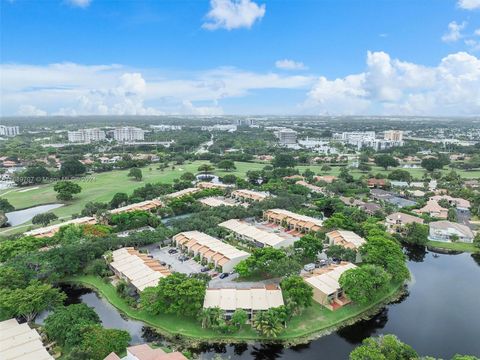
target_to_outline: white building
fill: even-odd
[[[334,134],[333,138],[354,146],[359,150],[362,148],[367,147],[373,148],[376,151],[385,149],[396,146],[403,146],[403,140],[398,140],[382,139],[376,139],[375,131],[368,131],[364,132],[346,132]],[[395,130],[392,136],[395,137],[401,136],[403,138],[403,134],[399,135]]]
[[[163,132],[168,131],[178,131],[182,130],[182,126],[178,125],[165,125],[161,124],[163,125],[150,125],[150,129],[151,128],[155,131]]]
[[[472,243],[475,235],[469,227],[465,225],[448,221],[442,221],[431,222],[429,225],[429,239],[434,241],[438,241],[451,242],[453,237],[458,237],[458,242]]]
[[[88,143],[92,142],[105,140],[106,136],[104,131],[100,129],[96,128],[90,128],[88,129],[80,129],[76,131],[68,131],[68,141],[71,142]]]
[[[143,141],[144,139],[144,130],[141,129],[136,127],[122,127],[120,128],[116,128],[113,132],[113,136],[115,140],[120,142],[139,141],[137,140]]]
[[[296,144],[297,140],[297,132],[291,129],[285,128],[275,132],[275,136],[279,139],[279,143],[282,145],[289,145]]]
[[[235,132],[237,129],[237,125],[231,124],[223,125],[225,124],[215,124],[217,125],[209,126],[202,126],[201,129],[203,131],[218,131]]]
[[[0,136],[14,137],[15,136],[19,134],[20,134],[19,127],[17,126],[10,126],[0,125]]]

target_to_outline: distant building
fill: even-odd
[[[384,132],[384,140],[392,141],[397,142],[403,142],[403,131],[399,130],[389,130]]]
[[[106,139],[105,133],[103,130],[96,128],[90,128],[88,129],[81,129],[74,131],[68,131],[68,141],[71,142],[87,143],[99,141],[102,141]]]
[[[143,141],[144,139],[144,130],[141,129],[136,127],[121,127],[113,130],[113,136],[115,140],[120,142],[139,141]]]
[[[150,125],[150,129],[151,128],[155,131],[163,132],[168,131],[178,131],[182,130],[182,126],[178,125]]]
[[[444,208],[440,205],[439,205],[437,201],[433,200],[428,200],[425,206],[419,209],[415,209],[412,211],[418,214],[427,214],[431,217],[443,219],[447,219],[448,215],[448,209]]]
[[[296,144],[297,140],[297,132],[291,129],[285,128],[275,132],[276,137],[280,140],[279,141],[280,145],[287,145]]]
[[[315,232],[321,230],[323,224],[323,220],[315,218],[308,216],[297,214],[284,209],[272,209],[264,211],[263,216],[264,220],[276,224],[294,231],[300,233]]]
[[[80,217],[82,218],[77,218],[61,223],[28,231],[24,233],[24,236],[31,236],[39,238],[47,237],[51,237],[60,230],[61,227],[73,224],[76,225],[92,225],[97,223],[95,217]]]
[[[249,202],[252,201],[262,201],[269,197],[270,195],[269,193],[256,191],[245,189],[238,189],[240,190],[236,190],[231,193],[232,198],[234,198],[240,200]]]
[[[229,198],[227,198],[220,196],[216,196],[214,197],[207,197],[200,199],[199,200],[200,203],[206,206],[211,207],[215,207],[226,206],[231,207],[236,206],[240,206],[241,204],[234,200]]]
[[[126,349],[126,356],[121,358],[117,354],[113,352],[108,355],[104,360],[188,360],[182,353],[177,351],[173,352],[166,352],[160,348],[153,349],[147,344],[141,344],[137,345],[131,346]]]
[[[17,126],[10,126],[0,125],[0,136],[14,137],[15,136],[20,134],[19,127]]]
[[[255,124],[255,119],[251,118],[240,118],[235,120],[235,125],[240,126],[254,126]]]
[[[454,237],[458,237],[458,242],[472,243],[475,236],[473,232],[468,226],[461,224],[448,221],[438,221],[429,223],[429,239],[435,241],[440,241],[451,242]]]
[[[358,150],[362,148],[368,147],[372,148],[377,151],[389,148],[396,146],[403,146],[403,140],[399,141],[395,140],[377,139],[374,131],[368,131],[366,132],[346,132],[334,134],[333,138],[351,145],[355,146]],[[399,134],[395,134],[394,136],[399,136]]]
[[[215,124],[217,125],[209,126],[202,126],[201,129],[203,131],[218,131],[235,132],[237,129],[237,125],[229,124]]]

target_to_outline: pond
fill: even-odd
[[[385,307],[374,317],[347,327],[304,345],[285,348],[281,346],[256,343],[251,344],[203,346],[198,353],[202,358],[209,359],[218,354],[231,359],[286,359],[319,360],[348,359],[348,354],[366,337],[384,334],[395,334],[403,341],[414,347],[420,354],[449,359],[456,353],[480,355],[480,343],[477,338],[480,333],[480,308],[477,303],[480,298],[480,256],[468,254],[449,255],[445,254],[437,256],[422,249],[410,249],[406,251],[409,258],[408,265],[412,273],[412,280],[408,287],[408,293],[398,301]],[[77,293],[66,288],[70,301],[82,301],[96,308],[105,326],[128,330],[136,341],[147,340],[149,332],[140,323],[122,318],[113,307],[90,291],[84,289]]]
[[[54,209],[59,208],[65,204],[49,204],[47,205],[42,205],[29,208],[6,213],[5,215],[7,216],[9,225],[12,226],[16,226],[22,224],[31,220],[34,216],[38,214],[47,212]]]

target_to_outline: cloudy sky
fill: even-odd
[[[114,1],[110,0],[1,0],[0,103],[1,115],[7,115],[174,114],[321,114],[432,115],[480,115],[480,0],[149,0]]]

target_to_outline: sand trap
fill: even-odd
[[[26,192],[40,188],[38,186],[36,187],[31,188],[20,190],[16,191],[20,193]]]

